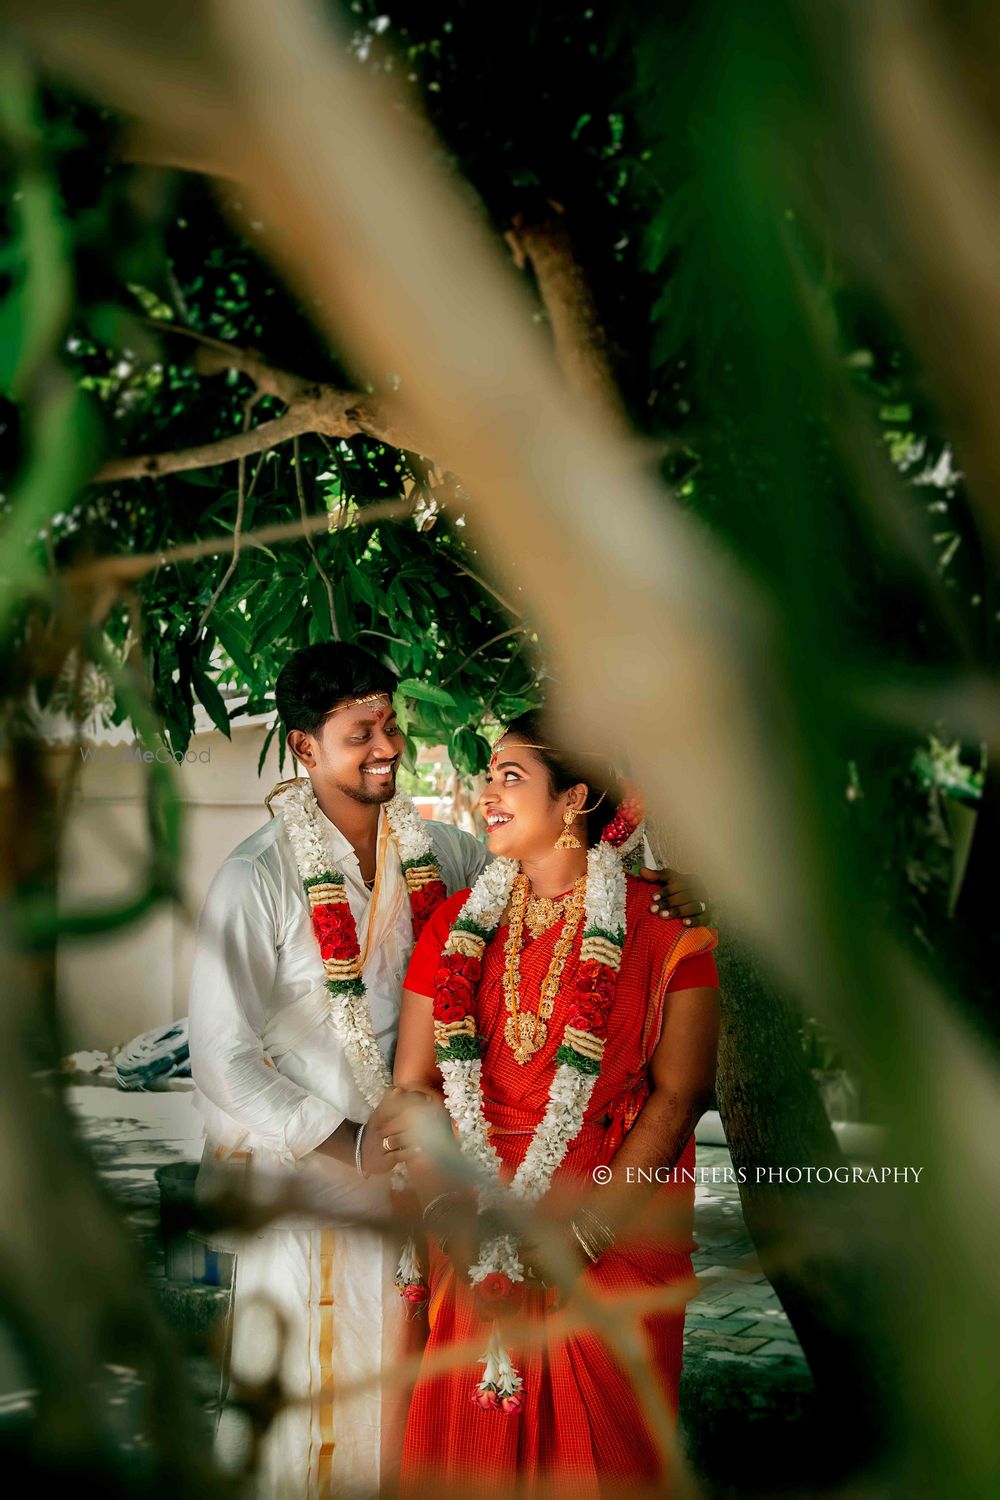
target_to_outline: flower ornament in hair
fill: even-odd
[[[613,816],[602,832],[601,841],[610,844],[623,856],[635,849],[643,837],[645,809],[642,796],[638,788],[632,783],[622,782],[623,796]]]

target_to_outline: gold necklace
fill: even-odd
[[[549,904],[565,910],[564,927],[556,942],[549,967],[542,984],[537,1014],[520,1008],[520,958],[530,887],[528,879],[522,872],[515,879],[510,900],[510,920],[505,952],[504,985],[507,1016],[503,1035],[517,1062],[522,1065],[544,1045],[547,1037],[547,1023],[552,1014],[564,966],[584,916],[586,875],[581,876],[567,896]]]
[[[558,898],[539,897],[534,895],[527,896],[524,906],[524,921],[533,939],[537,939],[564,917],[572,894],[571,890]]]

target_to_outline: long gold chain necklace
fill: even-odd
[[[530,887],[527,876],[521,873],[515,879],[510,898],[510,920],[505,952],[504,986],[507,1015],[504,1031],[505,1041],[519,1064],[523,1065],[546,1043],[547,1023],[552,1014],[564,966],[584,916],[586,874],[580,877],[567,897],[551,902],[549,906],[565,910],[564,925],[555,945],[551,961],[542,984],[537,1014],[520,1008],[520,959]]]

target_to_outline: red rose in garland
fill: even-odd
[[[325,904],[314,907],[312,913],[312,924],[323,959],[348,960],[359,953],[355,923],[346,902],[334,905]]]
[[[319,942],[338,941],[355,933],[354,919],[346,902],[336,904],[322,904],[315,907],[312,914],[313,926]]]
[[[419,937],[426,923],[447,897],[447,891],[442,881],[432,881],[412,893],[410,897],[412,922],[414,937]]]
[[[589,1031],[602,1039],[607,1035],[607,1016],[605,1006],[596,1004],[586,996],[577,996],[575,1010],[569,1021],[569,1025],[578,1030]]]
[[[445,1023],[451,1023],[461,1020],[468,1012],[462,1003],[452,999],[439,1001],[435,1006],[434,1013],[435,1019]]]
[[[477,1291],[482,1300],[495,1305],[508,1299],[513,1291],[514,1284],[504,1272],[494,1272],[486,1275],[477,1285]]]
[[[474,1286],[477,1309],[483,1319],[489,1320],[505,1313],[513,1313],[520,1307],[522,1298],[522,1286],[514,1282],[503,1272],[491,1272],[484,1277]]]
[[[617,981],[617,972],[591,958],[580,963],[577,976],[576,987],[578,994],[593,997],[596,1003],[606,1009],[614,999]]]
[[[436,992],[440,997],[461,1005],[463,1013],[471,1010],[481,970],[481,965],[478,960],[466,958],[461,955],[454,954],[444,957],[438,971]]]

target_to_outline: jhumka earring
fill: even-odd
[[[564,810],[563,817],[564,829],[554,845],[555,849],[579,849],[583,847],[581,841],[570,831],[573,823],[578,815],[576,811],[568,807]]]

